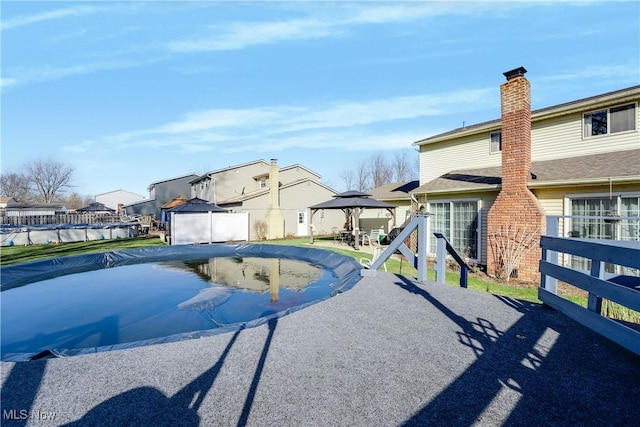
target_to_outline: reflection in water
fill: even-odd
[[[270,293],[270,298],[272,302],[277,302],[279,297],[280,279],[280,259],[272,258],[270,261],[270,273],[269,277]]]
[[[57,277],[1,292],[2,332],[0,336],[0,359],[11,353],[35,354],[47,349],[82,349],[152,340],[162,342],[174,335],[198,333],[229,325],[257,322],[266,317],[288,312],[295,307],[301,307],[332,295],[335,278],[333,271],[311,265],[307,262],[282,258],[235,257],[183,262],[178,261],[132,265],[86,272]]]
[[[321,277],[322,269],[303,261],[289,259],[246,257],[212,258],[206,261],[174,262],[160,263],[164,267],[193,271],[212,285],[225,285],[244,290],[261,293],[269,291],[274,295],[274,287],[278,286],[291,290],[299,290]],[[277,301],[277,291],[275,291],[276,299]]]

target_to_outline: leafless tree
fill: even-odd
[[[393,171],[389,163],[386,159],[383,152],[379,151],[371,156],[370,162],[371,168],[371,178],[372,189],[389,183],[393,181]]]
[[[370,163],[366,160],[361,160],[358,165],[355,172],[355,178],[357,187],[356,190],[361,191],[368,191],[372,188],[370,184],[371,176],[371,167]]]
[[[417,172],[416,163],[411,161],[408,150],[403,150],[395,153],[392,163],[392,169],[394,176],[394,182],[404,182],[412,180],[417,178],[418,173]]]
[[[412,161],[409,150],[404,150],[400,152],[396,152],[391,160],[386,157],[384,152],[380,151],[373,154],[359,163],[355,169],[349,169],[342,172],[341,177],[347,189],[355,189],[361,191],[369,191],[374,188],[394,182],[403,182],[412,180],[418,178],[418,162]]]
[[[87,206],[94,201],[92,196],[82,195],[74,192],[66,198],[65,205],[68,209],[75,210],[82,208]]]
[[[346,190],[349,190],[353,189],[354,184],[355,180],[355,175],[353,170],[351,169],[347,169],[342,172],[340,176]]]
[[[38,160],[27,163],[24,168],[24,177],[28,180],[30,188],[34,195],[36,201],[44,203],[52,203],[59,199],[67,189],[71,187],[71,181],[74,169],[68,164],[51,159],[45,160]]]
[[[29,181],[24,175],[16,173],[8,173],[0,175],[0,192],[2,196],[11,197],[15,200],[21,202],[30,201],[32,198],[29,187]]]

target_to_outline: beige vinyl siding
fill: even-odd
[[[299,180],[308,178],[314,180],[318,180],[321,178],[316,174],[311,172],[303,167],[296,166],[294,167],[290,167],[284,168],[279,171],[279,178],[280,182],[285,183],[293,182]]]
[[[561,116],[532,121],[532,161],[538,161],[581,156],[609,152],[621,151],[640,148],[640,106],[636,101],[636,130],[583,138],[583,114],[593,109],[587,108],[583,111]],[[444,174],[454,170],[492,167],[501,165],[501,152],[490,153],[490,133],[501,129],[496,127],[472,135],[420,146],[420,186]],[[615,106],[628,104],[630,102],[615,102],[602,108],[610,108]]]
[[[280,188],[280,208],[285,222],[285,235],[297,235],[298,211],[307,211],[307,222],[314,225],[316,234],[330,234],[333,227],[342,229],[345,221],[345,213],[340,210],[324,210],[324,214],[320,211],[316,213],[311,221],[308,207],[328,200],[335,194],[327,188],[313,181],[305,181],[289,187]],[[256,221],[265,219],[269,204],[269,192],[244,201],[242,208],[236,208],[237,212],[250,212],[250,240],[256,239],[254,225]]]
[[[318,235],[323,234],[330,234],[333,228],[342,229],[345,221],[345,213],[341,210],[326,210],[316,212],[311,221],[309,207],[322,202],[332,199],[335,193],[314,181],[306,181],[280,189],[280,205],[285,221],[285,234],[297,235],[298,217],[298,211],[307,211],[307,222],[314,225],[315,229],[314,233]]]
[[[532,161],[536,161],[581,156],[616,151],[620,151],[640,148],[640,132],[636,123],[636,130],[591,137],[583,138],[583,113],[575,113],[570,115],[543,120],[532,124]],[[640,109],[636,107],[637,117]]]
[[[501,153],[490,153],[490,130],[477,135],[448,141],[425,145],[421,147],[420,158],[420,185],[424,184],[444,174],[454,170],[482,168],[486,167],[499,166],[501,163]]]
[[[381,200],[385,202],[396,206],[395,213],[395,224],[394,224],[392,215],[385,209],[364,209],[360,216],[360,228],[368,233],[372,229],[382,227],[387,233],[396,226],[401,226],[408,217],[411,207],[410,201],[396,200]]]

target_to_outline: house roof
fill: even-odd
[[[240,164],[226,167],[208,172],[202,175],[198,176],[189,182],[189,184],[192,184],[208,177],[208,176],[227,171],[240,168],[259,163],[262,163],[266,165],[270,165],[265,160],[262,159]]]
[[[104,212],[104,211],[115,212],[115,210],[106,206],[103,204],[99,202],[93,202],[88,205],[88,206],[78,209],[77,210],[77,211],[82,212],[95,212],[99,211]]]
[[[61,203],[20,203],[12,203],[7,205],[6,209],[40,209],[44,210],[47,209],[62,210],[66,209],[65,205]]]
[[[187,201],[186,197],[180,195],[175,197],[170,201],[166,203],[161,206],[162,209],[167,209],[175,207],[183,204],[187,202]]]
[[[209,176],[228,171],[260,163],[261,163],[269,167],[270,163],[262,159],[242,164],[231,166],[226,167],[221,169],[211,171],[197,177],[189,182],[191,184],[201,181]],[[286,171],[290,169],[296,168],[300,168],[305,170],[320,179],[322,176],[300,164],[294,164],[289,166],[279,168],[280,172]],[[268,176],[270,171],[264,171],[266,172],[253,176],[254,180],[255,179]]]
[[[419,186],[419,181],[415,180],[414,181],[396,182],[383,185],[373,189],[371,193],[374,198],[380,200],[399,200],[410,199],[410,192]]]
[[[98,194],[95,195],[95,197],[103,196],[106,195],[114,193],[122,192],[130,194],[136,196],[140,197],[144,197],[143,195],[139,195],[139,194],[131,192],[127,190],[121,189],[116,189],[118,190],[114,190]]]
[[[616,103],[621,103],[629,101],[635,101],[640,95],[640,85],[639,85],[594,96],[531,111],[531,121],[534,122],[553,117],[578,112],[582,112],[586,110],[599,108]],[[451,139],[453,137],[461,137],[471,135],[478,133],[500,129],[501,125],[501,119],[493,120],[459,128],[414,142],[413,145],[424,145]]]
[[[612,182],[640,181],[640,149],[605,153],[567,158],[532,162],[532,176],[527,184],[531,188],[567,185],[594,184]],[[410,193],[427,193],[496,190],[501,186],[501,166],[483,168],[454,170],[435,179],[415,189]]]
[[[197,177],[199,176],[193,173],[188,173],[190,174],[187,174],[171,178],[161,180],[153,182],[149,184],[149,189],[158,184],[175,180],[191,177]]]

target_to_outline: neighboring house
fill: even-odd
[[[88,206],[78,209],[77,208],[77,212],[83,213],[102,214],[115,214],[115,209],[110,208],[99,202],[91,202]]]
[[[16,203],[15,199],[12,197],[8,197],[2,196],[4,197],[0,197],[0,216],[5,216],[6,212],[5,210],[6,210],[7,205],[12,203]]]
[[[295,165],[279,168],[276,161],[267,162],[262,159],[252,162],[233,166],[210,172],[191,181],[192,189],[191,196],[201,198],[235,212],[248,212],[250,217],[250,240],[261,238],[256,231],[256,222],[265,221],[273,221],[270,237],[299,236],[309,235],[311,225],[313,225],[315,234],[328,233],[335,227],[341,228],[345,220],[343,212],[328,211],[315,215],[312,224],[309,219],[310,212],[308,207],[327,200],[336,194],[334,190],[320,183],[321,176],[301,165]],[[274,194],[270,190],[273,172],[278,182],[277,190]],[[277,219],[271,218],[277,210]]]
[[[165,223],[169,221],[170,215],[168,211],[171,209],[184,204],[187,203],[187,199],[183,196],[177,196],[170,201],[166,203],[161,206],[161,214],[160,219],[161,223]]]
[[[119,213],[124,205],[127,205],[141,201],[142,201],[146,198],[142,195],[141,195],[124,190],[121,189],[112,191],[99,194],[95,196],[95,201],[101,203],[106,206],[114,210]]]
[[[191,191],[190,181],[198,177],[195,173],[181,176],[151,183],[148,189],[150,194],[148,199],[128,204],[123,206],[126,215],[140,215],[151,216],[155,218],[160,218],[161,212],[161,206],[179,196],[187,197]]]
[[[420,187],[412,192],[430,213],[429,232],[442,231],[457,250],[487,267],[490,274],[496,270],[492,237],[508,226],[532,232],[537,239],[545,231],[546,215],[616,215],[630,217],[640,217],[640,149],[639,116],[640,86],[633,87],[534,111],[530,111],[530,84],[524,76],[525,70],[521,68],[505,73],[508,81],[501,85],[502,119],[457,129],[415,142],[420,150]],[[636,221],[618,221],[567,219],[561,222],[561,233],[577,237],[640,240],[640,224]],[[541,254],[537,246],[525,258],[518,269],[519,278],[538,280],[537,266]],[[432,236],[429,242],[429,253],[435,253],[435,242]]]
[[[390,213],[383,209],[365,209],[360,216],[360,229],[369,232],[373,229],[383,228],[385,234],[395,227],[400,226],[409,218],[412,207],[412,201],[410,192],[416,189],[419,185],[419,180],[412,181],[389,183],[373,189],[369,192],[374,199],[388,203],[396,206],[395,217],[396,224],[394,224]],[[418,207],[414,205],[414,210]]]
[[[67,209],[65,205],[61,203],[21,203],[12,201],[6,204],[5,211],[6,216],[11,217],[36,216],[53,216],[57,214],[63,214],[67,213]]]

